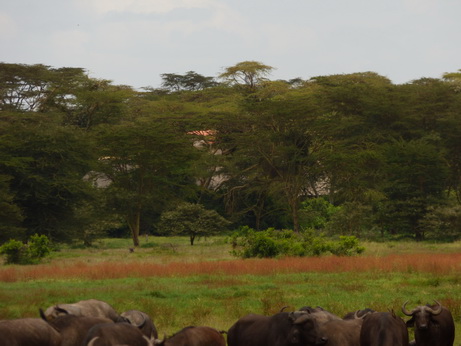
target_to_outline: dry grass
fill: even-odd
[[[427,253],[392,255],[378,257],[374,256],[346,257],[321,257],[299,258],[229,260],[198,262],[172,262],[164,264],[152,263],[140,260],[123,263],[110,261],[93,263],[75,262],[61,264],[55,263],[32,266],[16,266],[0,268],[0,282],[11,282],[35,280],[66,279],[112,279],[132,277],[168,277],[210,274],[237,275],[247,274],[256,275],[270,275],[280,273],[292,273],[315,272],[325,273],[344,272],[371,272],[375,271],[383,273],[389,272],[420,272],[438,275],[461,274],[461,253],[442,254]]]
[[[38,308],[61,302],[71,302],[90,298],[106,300],[119,311],[138,309],[152,315],[160,332],[170,334],[190,324],[201,324],[223,329],[229,328],[237,319],[248,313],[273,314],[288,304],[287,312],[305,305],[321,306],[341,316],[350,311],[367,307],[382,311],[393,309],[399,312],[403,302],[409,300],[410,307],[438,300],[453,312],[457,329],[461,328],[461,243],[445,244],[415,243],[365,243],[366,253],[358,257],[337,257],[331,256],[307,258],[254,259],[242,260],[229,255],[230,246],[221,239],[202,240],[192,247],[186,239],[150,239],[152,245],[139,248],[129,254],[130,241],[117,240],[114,244],[110,239],[91,249],[63,249],[53,254],[46,264],[30,266],[0,266],[0,318],[37,317]],[[461,345],[461,334],[454,345]]]

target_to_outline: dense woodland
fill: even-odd
[[[374,72],[321,76],[308,79],[270,80],[271,67],[259,62],[246,61],[227,68],[217,77],[207,77],[190,70],[184,74],[164,73],[161,87],[138,90],[109,81],[89,78],[84,68],[56,68],[42,65],[0,64],[0,243],[12,238],[24,240],[35,234],[44,235],[57,242],[90,242],[101,236],[131,234],[135,245],[139,245],[139,235],[173,233],[175,229],[162,227],[162,216],[175,211],[181,206],[186,219],[213,220],[219,213],[222,227],[205,226],[215,232],[247,226],[259,230],[270,228],[317,232],[326,235],[347,235],[375,239],[398,238],[454,240],[461,236],[461,71],[445,74],[441,79],[423,78],[399,85]]]

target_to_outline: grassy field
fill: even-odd
[[[241,260],[230,256],[230,246],[223,237],[203,239],[190,246],[187,238],[178,237],[172,238],[152,237],[143,241],[142,245],[133,252],[128,251],[131,245],[129,239],[105,239],[90,249],[64,248],[52,254],[43,264],[31,266],[0,266],[0,318],[37,317],[39,307],[45,308],[53,304],[92,298],[105,300],[120,312],[132,309],[142,310],[152,316],[161,335],[170,334],[188,325],[206,325],[226,330],[240,317],[248,313],[273,314],[286,304],[292,310],[305,305],[320,306],[341,316],[348,312],[368,307],[382,311],[393,309],[401,316],[401,305],[408,300],[408,308],[438,300],[453,312],[457,329],[461,332],[461,243],[439,244],[406,242],[402,243],[364,243],[366,250],[361,257],[341,258],[330,256],[316,258],[294,258]],[[461,345],[461,335],[457,335],[455,345]]]

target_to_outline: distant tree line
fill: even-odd
[[[178,225],[176,230],[165,229],[160,222],[181,212],[180,206],[195,204],[203,215],[212,210],[217,224],[232,228],[247,226],[257,230],[272,228],[314,232],[321,234],[374,238],[457,239],[461,234],[461,72],[446,73],[441,79],[423,78],[399,85],[374,72],[367,72],[273,81],[268,78],[273,68],[256,61],[246,61],[227,68],[216,78],[202,76],[194,71],[162,74],[162,88],[136,91],[129,86],[113,85],[111,81],[90,78],[82,68],[54,68],[44,65],[0,64],[0,242],[12,239],[25,240],[34,235],[45,235],[51,240],[61,242],[82,241],[88,245],[97,237],[128,229],[136,247],[141,233],[160,234],[182,230],[193,239],[219,230],[201,225]]]

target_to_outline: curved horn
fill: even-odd
[[[408,302],[407,300],[403,305],[402,307],[402,311],[405,315],[409,316],[413,316],[413,314],[419,309],[417,308],[413,309],[412,311],[408,311],[406,308],[406,306]]]
[[[293,322],[294,325],[298,325],[303,324],[307,321],[310,320],[312,321],[313,320],[311,316],[307,314],[303,314],[305,315],[302,315],[297,318]]]
[[[69,314],[69,311],[66,309],[62,308],[57,305],[55,307],[55,311],[65,314]]]
[[[430,312],[433,315],[437,315],[441,313],[442,311],[442,306],[438,301],[434,300],[437,304],[439,306],[435,309],[431,309],[433,308],[427,306],[426,309],[426,311]]]
[[[285,306],[283,306],[280,310],[279,312],[284,312],[284,310],[288,307],[290,306],[287,305]]]
[[[91,346],[95,345],[97,340],[101,338],[99,336],[95,336],[97,337],[92,338],[88,344],[87,345],[87,346]]]
[[[163,340],[157,339],[154,340],[154,345],[163,345],[165,344],[167,337],[165,333],[164,336]]]

